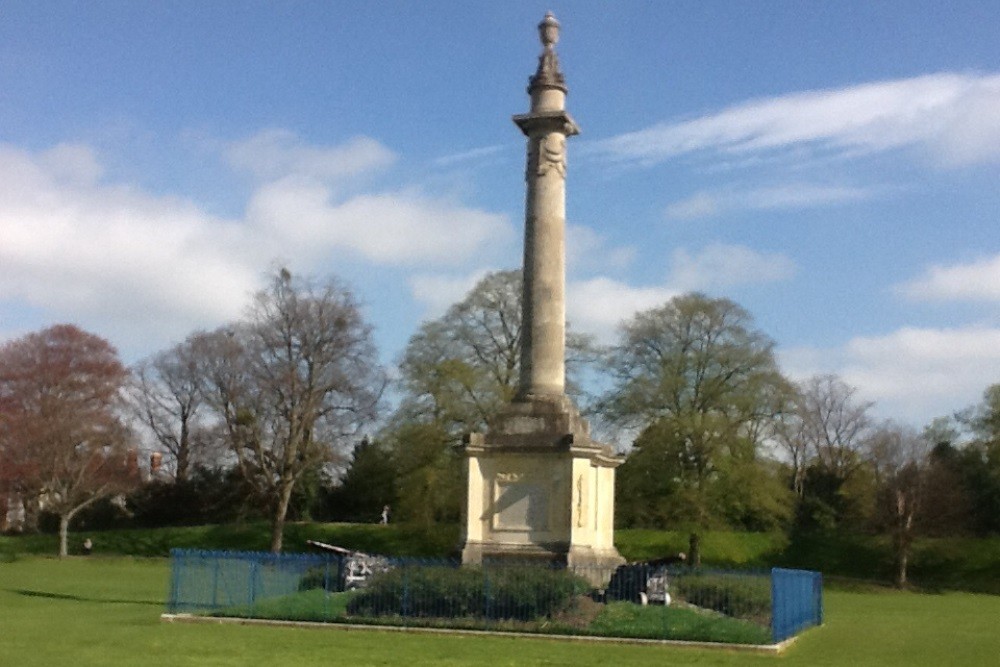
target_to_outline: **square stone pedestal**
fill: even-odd
[[[501,558],[536,559],[567,564],[591,579],[602,569],[608,572],[597,577],[609,577],[614,568],[624,561],[613,545],[615,468],[622,462],[607,446],[591,441],[588,425],[568,399],[562,396],[550,399],[538,398],[512,403],[487,434],[471,433],[466,443],[468,493],[466,510],[463,563],[474,563]]]

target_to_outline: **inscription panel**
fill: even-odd
[[[544,486],[540,483],[522,479],[520,475],[509,475],[499,474],[495,481],[494,498],[493,529],[499,531],[524,532],[544,532],[549,530],[549,520],[548,495]]]

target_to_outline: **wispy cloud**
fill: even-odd
[[[462,152],[447,155],[436,158],[433,162],[436,166],[443,167],[451,166],[457,164],[495,155],[511,147],[508,145],[502,144],[478,148]]]
[[[693,254],[682,248],[675,250],[672,256],[670,276],[667,283],[675,289],[684,291],[705,290],[717,290],[740,285],[769,283],[789,279],[795,274],[796,266],[793,260],[780,253],[762,253],[743,246],[720,244],[712,244]]]
[[[225,150],[225,157],[233,167],[250,173],[260,180],[271,180],[290,176],[305,177],[327,182],[385,167],[393,163],[396,158],[394,153],[377,141],[368,137],[356,137],[343,144],[334,146],[314,146],[305,142],[294,133],[284,129],[269,129],[261,131],[246,139],[230,143]]]
[[[735,155],[786,152],[801,156],[800,151],[846,155],[866,154],[914,146],[924,148],[942,164],[969,164],[1000,159],[1000,74],[970,74],[944,73],[905,79],[877,82],[843,88],[794,93],[782,96],[748,101],[699,118],[661,124],[601,141],[595,148],[616,160],[652,165],[682,154],[713,153],[728,160]]]
[[[755,210],[801,209],[828,205],[843,204],[868,199],[880,191],[876,188],[865,188],[849,186],[828,186],[803,183],[793,183],[779,186],[744,190],[703,190],[667,206],[665,213],[668,218],[676,220],[689,220],[712,217],[733,211]]]
[[[993,257],[987,257],[967,264],[941,265],[931,266],[921,277],[897,286],[897,291],[910,299],[926,301],[959,301],[1000,303],[1000,254]]]

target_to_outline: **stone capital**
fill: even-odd
[[[530,137],[557,132],[569,137],[580,133],[580,129],[568,112],[563,110],[555,111],[538,111],[526,114],[514,115],[512,119],[526,136]]]

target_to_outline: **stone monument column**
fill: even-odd
[[[530,112],[512,118],[527,138],[523,296],[519,388],[514,400],[494,419],[486,433],[469,433],[464,446],[468,492],[465,514],[463,562],[472,563],[505,558],[530,558],[566,564],[599,585],[606,582],[614,568],[623,561],[613,545],[614,470],[622,461],[610,448],[591,439],[588,425],[565,392],[565,312],[566,140],[580,131],[564,108],[567,89],[554,48],[558,40],[560,24],[550,12],[538,26],[543,48],[536,73],[529,78]]]
[[[565,109],[566,85],[554,47],[558,41],[560,25],[550,11],[538,26],[543,49],[536,72],[529,80],[530,112],[513,118],[527,138],[525,226],[523,274],[523,307],[521,361],[518,399],[523,400],[535,397],[563,395],[565,384],[565,257],[566,138],[579,133],[579,129]]]

